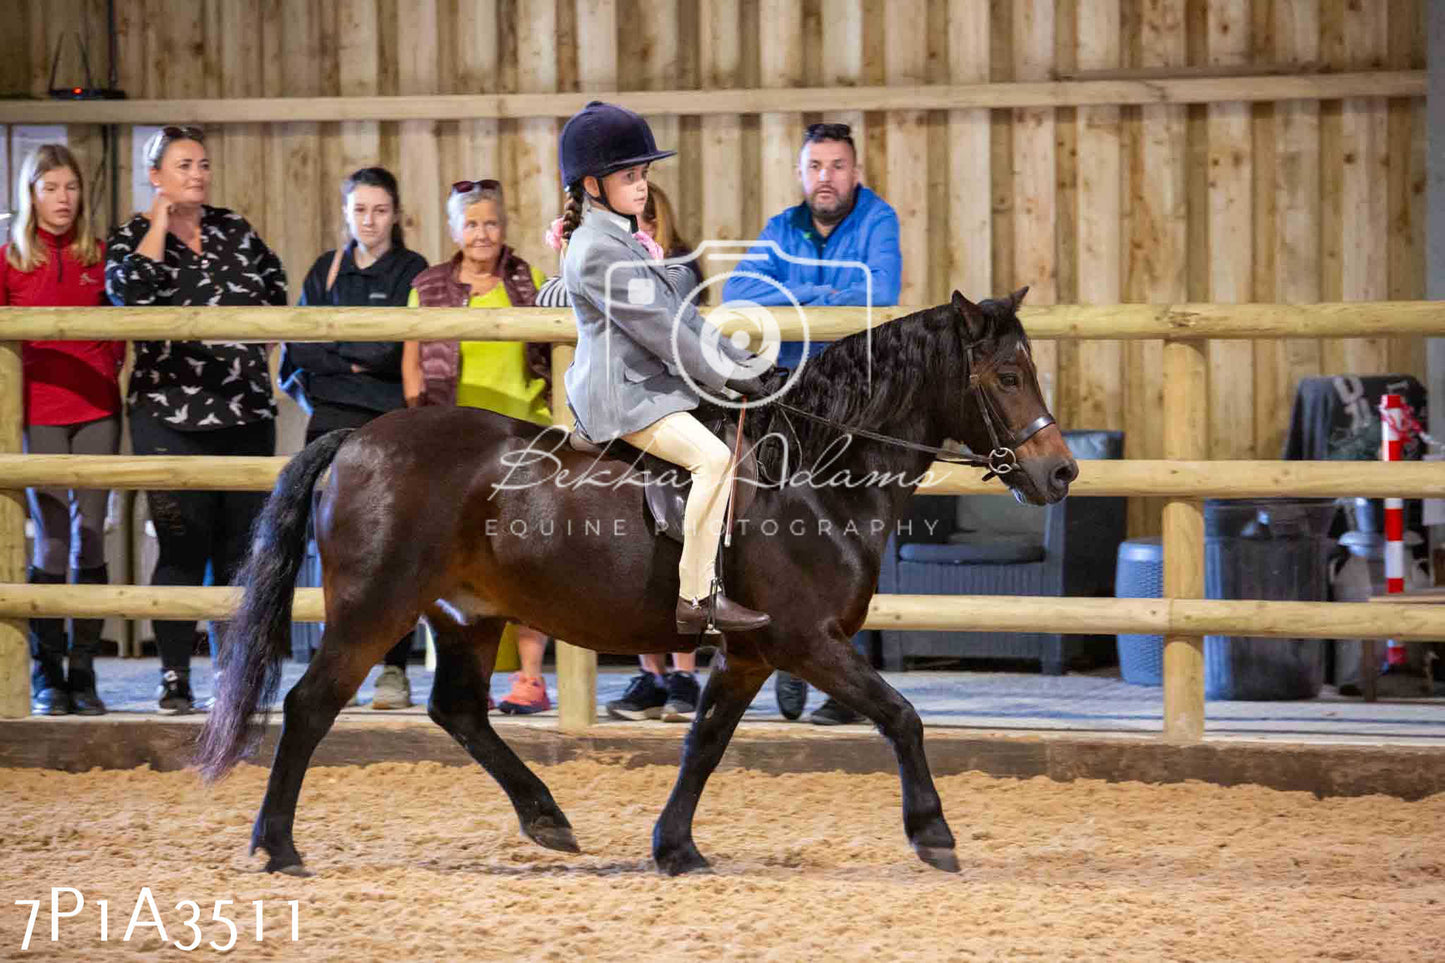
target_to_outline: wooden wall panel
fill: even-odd
[[[1350,98],[1341,103],[1340,134],[1341,163],[1341,298],[1345,300],[1375,300],[1385,298],[1388,288],[1388,166],[1388,108],[1384,98]],[[1386,5],[1382,3],[1343,4],[1341,27],[1343,43],[1342,66],[1350,70],[1383,66],[1387,43]],[[1349,372],[1382,371],[1388,366],[1388,340],[1382,339],[1346,339],[1342,346],[1343,364]]]
[[[797,112],[766,113],[760,117],[760,223],[797,203],[799,198],[798,151],[803,125],[802,115]],[[784,88],[803,84],[803,10],[794,0],[762,0],[759,10],[759,38],[760,82],[762,86]]]
[[[865,45],[863,0],[822,0],[821,37],[823,85],[843,88],[863,83]],[[849,124],[861,155],[866,175],[874,159],[867,156],[868,133],[863,111],[842,109],[824,114],[824,121]],[[847,104],[845,90],[839,104]],[[877,168],[877,174],[881,177],[885,171]]]
[[[1425,105],[1422,99],[1395,99],[1388,102],[1389,218],[1389,298],[1406,300],[1425,298],[1425,221],[1423,200],[1426,180]],[[1389,66],[1402,69],[1420,69],[1426,65],[1425,0],[1393,0],[1389,6]],[[1389,371],[1413,374],[1425,384],[1426,344],[1423,338],[1395,338],[1390,341]]]
[[[678,51],[680,34],[678,0],[663,0],[655,4],[640,5],[640,0],[631,0],[628,22],[633,25],[624,33],[635,33],[640,47],[636,66],[641,69],[634,89],[647,90],[678,89],[681,77]],[[659,163],[650,173],[650,180],[662,186],[677,207],[686,227],[686,236],[696,244],[704,239],[700,199],[691,192],[683,193],[681,169],[685,165],[699,165],[699,158],[682,155]],[[658,146],[681,151],[681,122],[676,116],[654,117],[648,119]],[[632,66],[630,57],[619,61],[619,70]],[[683,215],[681,211],[696,212],[693,216]]]
[[[1112,304],[1121,301],[1121,147],[1120,108],[1111,106],[1079,108],[1077,112],[1078,220],[1077,269],[1077,298],[1078,302]],[[1080,401],[1076,414],[1080,427],[1119,429],[1124,428],[1123,349],[1118,340],[1080,343],[1078,352]],[[1120,5],[1117,0],[1097,0],[1077,22],[1077,57],[1079,71],[1104,70],[1121,67]]]
[[[1121,201],[1127,222],[1124,295],[1125,300],[1174,304],[1186,296],[1186,166],[1187,160],[1186,107],[1171,105],[1148,105],[1129,112],[1125,126],[1129,186]],[[1131,458],[1163,458],[1163,343],[1129,342],[1125,348],[1125,452]],[[1124,23],[1128,42],[1124,46],[1132,66],[1148,69],[1179,68],[1187,62],[1184,0],[1133,0]],[[1158,534],[1162,502],[1155,499],[1131,499],[1129,509],[1131,534]]]
[[[460,8],[453,33],[456,51],[457,84],[460,89],[472,91],[496,91],[500,89],[499,74],[500,53],[497,0],[477,0]],[[440,187],[444,192],[456,180],[502,176],[500,131],[498,121],[491,118],[473,118],[457,121],[455,151],[445,159],[447,164],[440,173]]]
[[[379,94],[380,26],[377,0],[349,0],[335,7],[335,35],[338,70],[338,95],[343,96],[363,96]],[[337,182],[352,171],[362,167],[379,165],[381,157],[380,122],[372,121],[341,122],[336,138],[339,142],[338,167],[325,173]]]
[[[1055,245],[1056,193],[1055,120],[1053,108],[1030,108],[1013,110],[1013,166],[1014,225],[1013,270],[1016,285],[1029,285],[1028,303],[1038,306],[1056,303],[1057,270]],[[1047,79],[1053,55],[1054,41],[1054,12],[1052,0],[1014,0],[1012,21],[1013,65],[1014,78],[1021,81]],[[1041,387],[1052,407],[1059,380],[1056,343],[1042,340],[1034,343],[1035,362]]]
[[[1253,299],[1252,140],[1250,107],[1240,104],[1212,104],[1208,106],[1208,208],[1209,300],[1217,302],[1247,302]],[[1209,353],[1210,389],[1209,441],[1212,458],[1249,458],[1254,456],[1253,348],[1248,341],[1213,341]],[[1246,63],[1249,47],[1249,12],[1246,0],[1209,0],[1207,11],[1207,46],[1209,63],[1218,67]]]
[[[561,200],[557,153],[558,124],[554,118],[527,118],[516,122],[516,136],[512,139],[513,163],[506,183],[508,194],[508,242],[523,258],[546,274],[556,274],[559,268],[556,254],[545,245],[544,238],[548,226],[560,212]],[[522,14],[517,21],[517,92],[528,93],[552,92],[557,89],[558,73],[553,47],[556,31],[558,0],[530,0],[518,6]]]
[[[452,255],[454,246],[451,240],[444,206],[448,187],[442,183],[436,122],[424,121],[403,121],[398,124],[399,168],[396,173],[408,196],[404,223],[409,245],[434,263]],[[395,30],[398,55],[397,81],[399,94],[430,93],[437,89],[439,78],[435,51],[438,41],[437,0],[410,0],[391,23],[383,24],[382,30]]]
[[[948,269],[942,285],[944,295],[956,288],[975,301],[1000,293],[994,290],[990,239],[992,231],[992,203],[988,186],[992,183],[990,138],[991,124],[990,110],[951,110],[948,115],[949,163],[947,183],[948,214]],[[948,11],[948,59],[950,80],[955,83],[984,83],[990,79],[990,13],[988,5],[971,0],[950,0]]]
[[[1273,290],[1259,294],[1280,302],[1317,302],[1320,298],[1320,110],[1318,102],[1296,101],[1274,105],[1274,281]],[[1296,0],[1274,5],[1273,42],[1276,62],[1301,65],[1317,62],[1319,54],[1320,0]],[[1285,339],[1275,360],[1278,366],[1275,378],[1279,395],[1291,404],[1300,379],[1319,375],[1322,363],[1321,344],[1318,339]],[[1284,425],[1275,412],[1274,445],[1262,446],[1261,453],[1267,456],[1277,455]]]
[[[922,304],[930,299],[928,228],[929,218],[927,113],[923,111],[892,111],[887,116],[887,200],[896,210],[900,224],[900,245],[902,257],[902,284],[898,304]],[[892,29],[888,31],[885,52],[886,82],[891,85],[919,85],[926,82],[925,69],[927,51],[925,31]],[[890,16],[892,24],[926,24],[927,10],[924,0],[897,0],[891,5]]]
[[[664,163],[700,164],[701,173],[701,231],[697,244],[709,239],[736,240],[746,237],[742,217],[744,202],[742,139],[742,119],[737,115],[719,114],[701,117],[701,157],[693,160],[685,156]],[[741,3],[737,0],[704,0],[699,7],[699,33],[697,46],[701,75],[701,87],[717,89],[742,86],[742,37]]]

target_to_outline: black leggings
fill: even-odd
[[[149,491],[146,496],[160,551],[151,584],[162,586],[199,586],[206,583],[208,571],[213,585],[229,585],[247,554],[253,524],[269,495],[265,492]],[[151,416],[136,414],[130,421],[135,454],[267,456],[275,454],[276,434],[274,420],[208,431],[176,431]],[[195,640],[196,620],[157,620],[153,623],[163,669],[187,669]],[[213,625],[211,636],[212,657],[216,657],[218,626]]]
[[[359,428],[383,413],[349,406],[316,404],[307,426],[305,441],[308,445],[318,438],[334,430],[345,428]],[[384,663],[405,670],[413,641],[413,633],[408,632],[385,654]]]

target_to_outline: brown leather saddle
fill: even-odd
[[[674,468],[678,476],[686,476],[686,471],[653,456],[645,456],[645,462],[656,462],[656,467],[650,473],[650,480],[644,487],[644,504],[653,524],[655,534],[668,537],[680,543],[684,540],[684,518],[686,502],[692,484],[691,479],[658,481],[658,476],[668,468]],[[757,461],[751,450],[745,447],[736,474],[734,520],[746,517],[756,494],[758,482]],[[597,455],[603,448],[587,440],[577,431],[568,433],[568,443],[575,451]],[[633,460],[638,449],[619,440],[610,444],[609,455]],[[735,422],[726,422],[721,438],[733,452],[738,427]],[[718,425],[709,423],[707,427],[716,433]]]

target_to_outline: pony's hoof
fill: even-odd
[[[664,853],[655,854],[654,858],[658,871],[673,878],[688,873],[711,871],[711,864],[692,844],[686,848]]]
[[[298,857],[288,861],[272,858],[267,861],[263,872],[270,873],[277,873],[300,878],[308,878],[315,875],[305,867]]]
[[[960,865],[954,849],[950,847],[949,848],[921,845],[915,845],[914,849],[920,859],[924,862],[938,870],[951,873],[960,873]]]
[[[557,851],[575,854],[582,853],[570,826],[558,824],[544,817],[523,828],[524,835],[542,847]]]
[[[279,868],[275,871],[285,875],[300,878],[309,878],[315,875],[301,864],[292,864],[287,866]]]

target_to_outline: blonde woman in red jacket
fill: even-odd
[[[81,168],[64,145],[49,144],[38,147],[21,164],[18,185],[18,212],[11,225],[10,242],[0,249],[0,305],[23,307],[92,307],[106,303],[103,245],[93,233],[85,215],[85,192]],[[22,345],[25,410],[25,451],[37,454],[116,454],[121,434],[118,376],[125,354],[124,341],[28,341]],[[30,583],[65,584],[68,561],[78,584],[107,584],[104,548],[104,525],[108,491],[47,488],[26,490],[35,533]],[[93,661],[99,647],[102,619],[73,619],[68,644],[63,619],[31,619],[30,628],[34,714],[102,714],[106,709],[97,694]],[[64,665],[68,648],[69,673]]]

